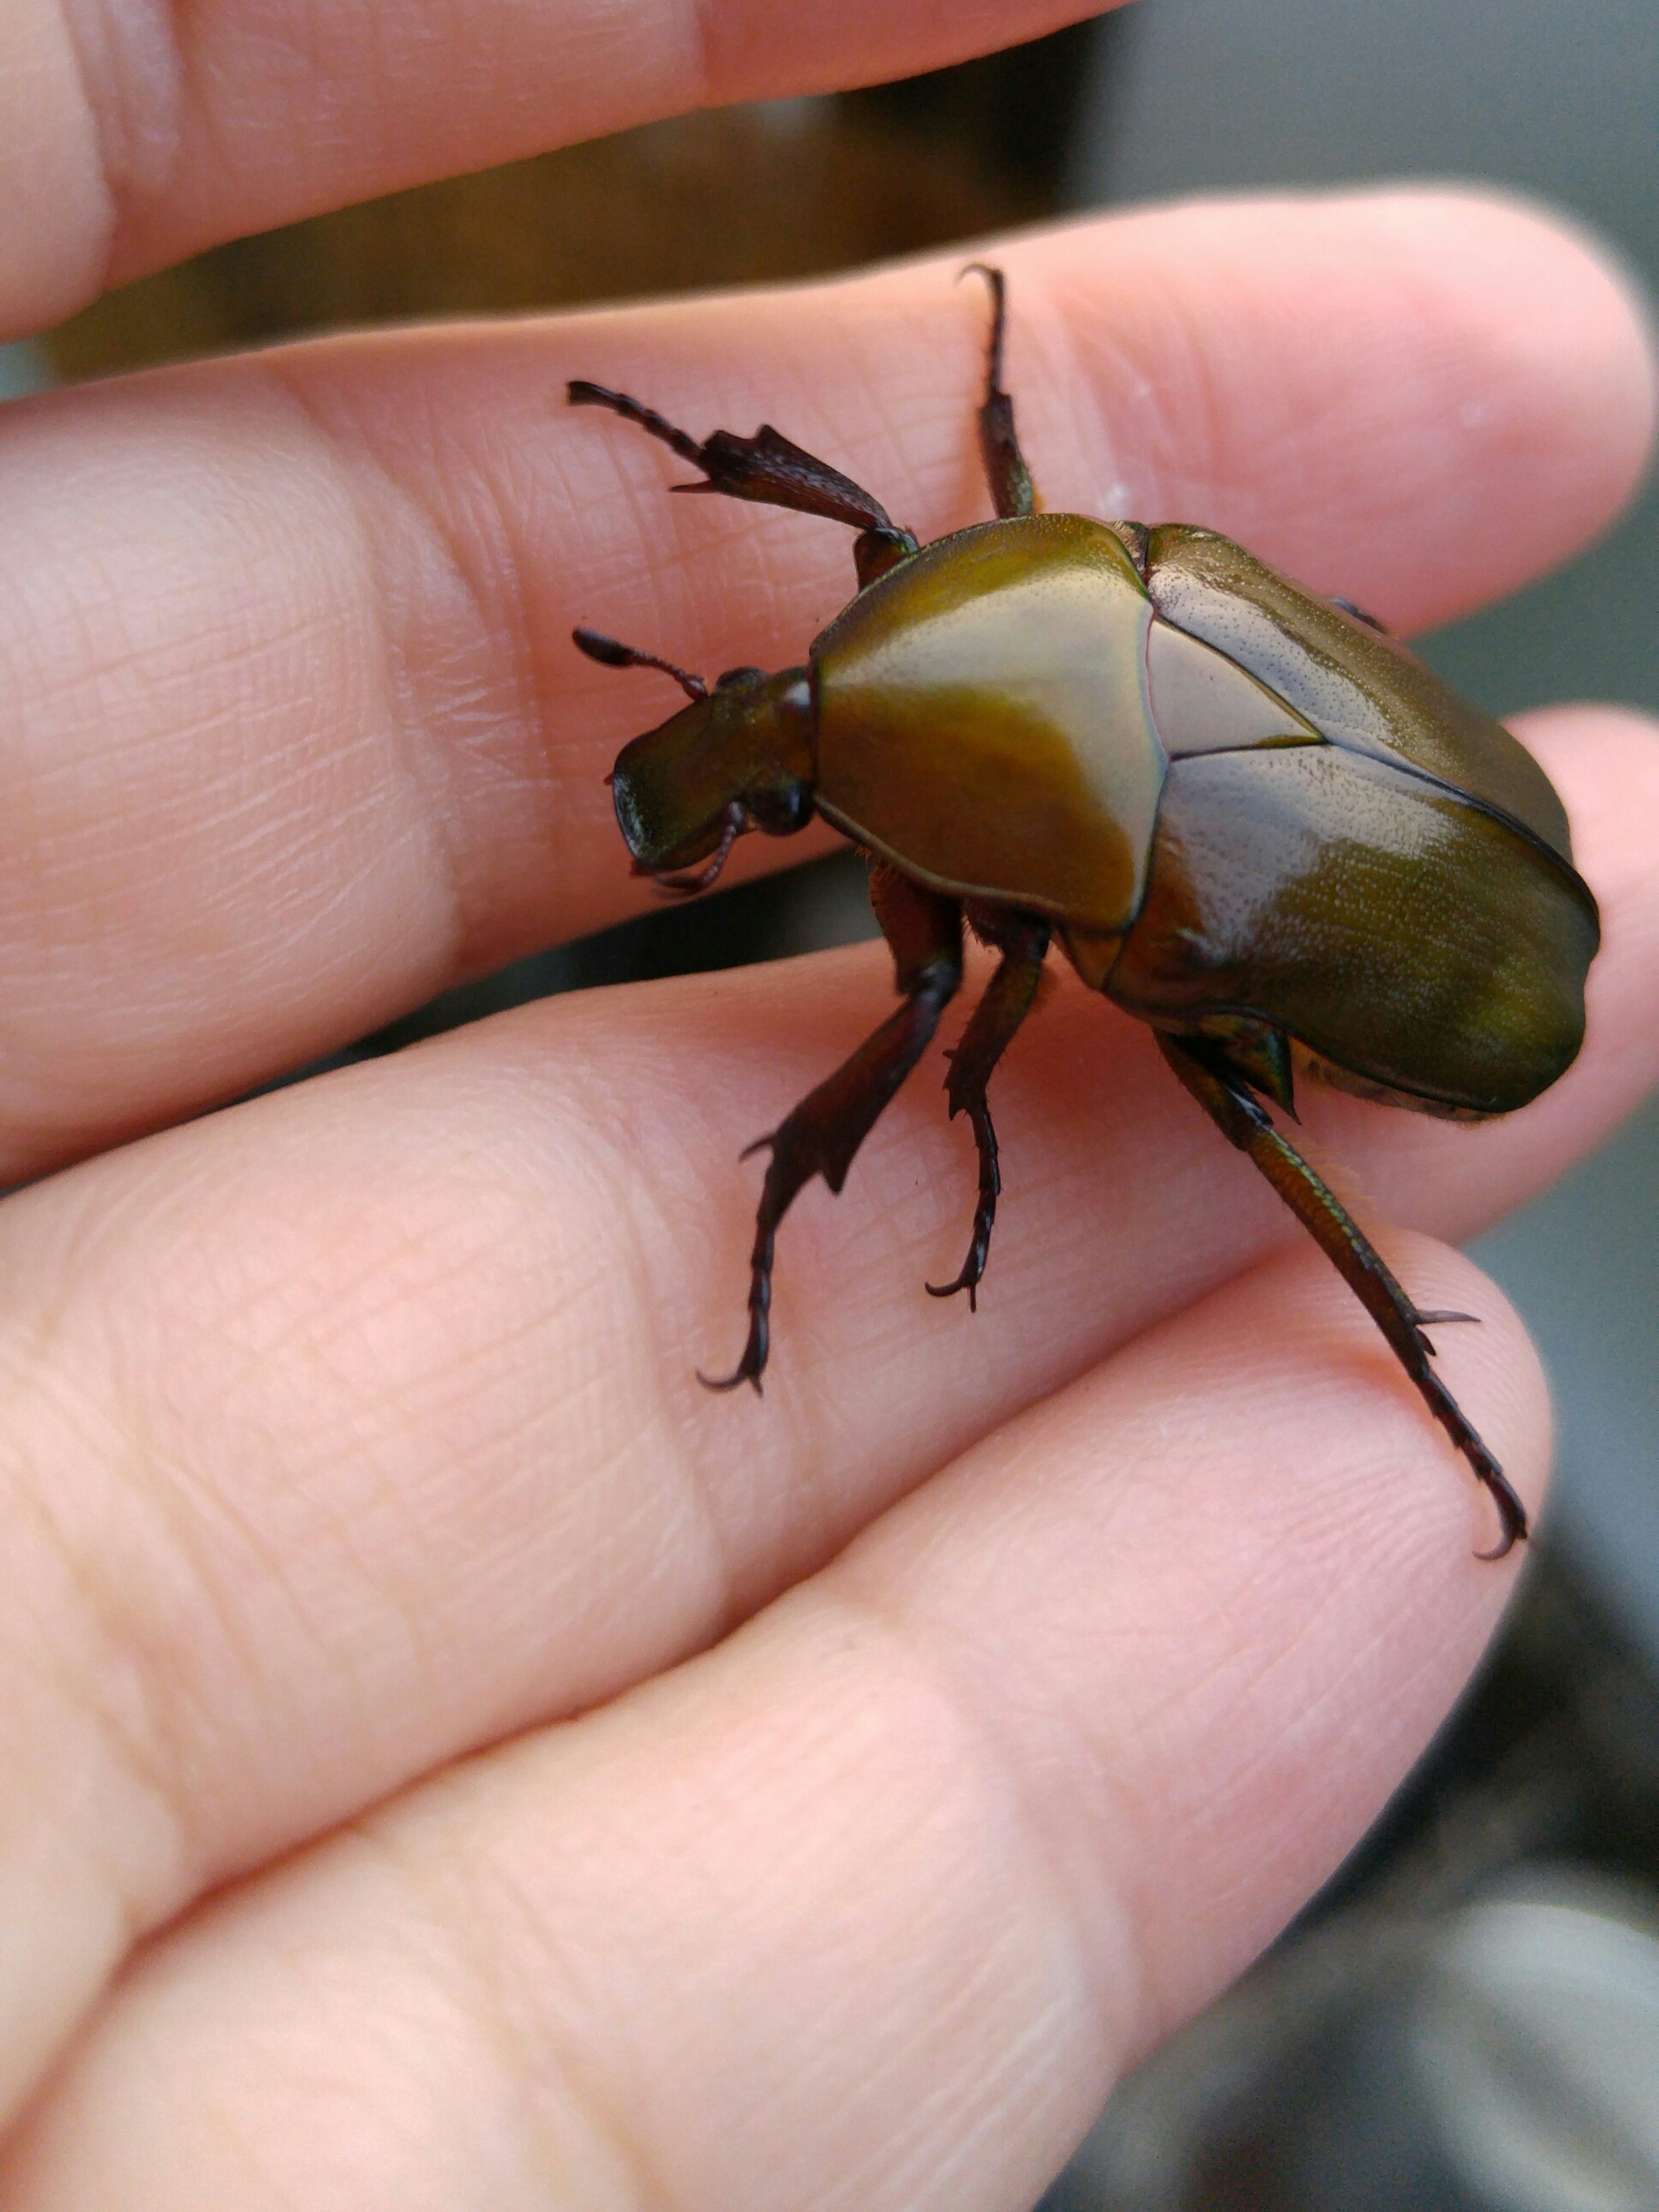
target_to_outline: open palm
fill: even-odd
[[[15,2121],[0,2163],[0,2212],[461,2212],[563,2206],[1009,2208],[1034,2197],[1125,2064],[1244,1964],[1338,1861],[1447,1709],[1509,1593],[1487,1504],[1343,1285],[1177,1089],[1145,1030],[1063,982],[997,1078],[1008,1192],[979,1317],[922,1293],[956,1265],[971,1210],[972,1146],[922,1066],[833,1203],[814,1189],[788,1218],[766,1401],[698,1388],[737,1348],[756,1175],[735,1157],[873,1026],[891,992],[881,948],[541,1004],[399,1055],[167,1128],[472,974],[636,905],[602,780],[621,740],[667,709],[574,653],[570,624],[587,619],[697,667],[789,663],[848,593],[845,534],[812,520],[663,495],[664,455],[559,404],[571,375],[642,393],[697,429],[773,420],[930,537],[985,513],[974,431],[984,304],[951,283],[960,256],[812,289],[531,323],[347,337],[41,398],[0,416],[0,1176],[27,1187],[0,1210],[0,2085]],[[1306,582],[1418,629],[1519,586],[1605,523],[1641,470],[1655,387],[1637,312],[1585,246],[1534,214],[1473,196],[1415,192],[1150,212],[998,244],[1018,303],[1009,364],[1026,447],[1054,505],[1215,525]],[[849,6],[823,54],[795,4],[639,7],[333,9],[221,0],[177,21],[185,48],[66,34],[43,1],[0,88],[8,206],[0,301],[20,329],[209,239],[684,105],[891,73],[1049,26],[1065,7]],[[1602,1135],[1659,1071],[1659,742],[1634,715],[1580,707],[1528,717],[1605,921],[1580,1062],[1533,1108],[1474,1133],[1310,1097],[1307,1127],[1378,1231],[1418,1302],[1483,1316],[1444,1340],[1443,1373],[1532,1504],[1548,1455],[1542,1380],[1498,1295],[1450,1250]]]

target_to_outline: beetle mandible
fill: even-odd
[[[1168,1065],[1231,1143],[1248,1156],[1334,1261],[1498,1508],[1500,1557],[1528,1531],[1523,1505],[1434,1369],[1427,1327],[1473,1317],[1420,1310],[1334,1194],[1278,1130],[1268,1106],[1295,1115],[1291,1060],[1335,1085],[1418,1111],[1472,1121],[1517,1109],[1562,1075],[1583,1040],[1584,977],[1600,938],[1595,901],[1573,866],[1565,811],[1540,768],[1504,726],[1462,699],[1352,603],[1315,597],[1212,531],[1042,512],[1001,380],[1006,300],[1001,271],[973,264],[989,283],[993,315],[979,438],[997,518],[922,544],[861,487],[768,427],[696,441],[626,394],[574,380],[569,403],[605,406],[668,445],[703,478],[682,486],[818,514],[854,527],[858,593],[788,670],[732,669],[712,686],[663,659],[578,628],[575,644],[605,665],[659,669],[681,684],[690,703],[622,750],[611,779],[616,814],[635,871],[678,891],[707,889],[744,831],[791,835],[819,813],[866,853],[875,915],[893,952],[902,1006],[771,1133],[751,1261],[747,1342],[734,1371],[709,1387],[762,1386],[776,1228],[814,1174],[839,1193],[858,1147],[927,1047],[961,980],[963,924],[1001,958],[949,1062],[948,1110],[969,1115],[979,1158],[978,1200],[967,1259],[937,1296],[975,1292],[984,1270],[1000,1184],[988,1083],[1035,999],[1045,955],[1057,942],[1085,983],[1151,1024]]]

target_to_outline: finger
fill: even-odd
[[[1088,11],[1073,0],[908,1],[898,8],[850,0],[832,13],[763,0],[637,0],[624,7],[584,0],[530,7],[489,0],[459,9],[422,0],[379,6],[216,0],[185,10],[94,9],[66,0],[28,0],[9,14],[0,57],[0,185],[9,215],[0,253],[0,295],[10,333],[46,326],[116,283],[215,242],[414,184],[505,161],[665,115],[773,95],[824,91],[915,72],[1037,35]]]
[[[529,1740],[441,1778],[187,1925],[138,1966],[25,2136],[0,2185],[7,2212],[159,2204],[417,2208],[673,2202],[689,2212],[841,2206],[982,2212],[1030,2204],[1132,2059],[1234,1975],[1340,1861],[1442,1717],[1489,1632],[1513,1577],[1469,1558],[1468,1504],[1447,1492],[1439,1455],[1340,1289],[1310,1254],[1264,1268],[1157,1331],[992,1438],[874,1527],[846,1557],[708,1656],[564,1731]],[[1466,1261],[1419,1247],[1399,1262],[1441,1301],[1486,1314],[1447,1363],[1531,1495],[1541,1477],[1548,1413],[1540,1375],[1517,1326]]]
[[[574,371],[642,391],[698,427],[768,417],[870,483],[927,536],[986,512],[972,422],[983,359],[984,303],[940,263],[830,287],[526,326],[341,340],[8,410],[0,440],[0,653],[12,708],[0,741],[0,1182],[208,1104],[354,1038],[456,980],[637,908],[602,780],[621,742],[677,702],[665,679],[592,667],[568,641],[580,619],[702,668],[795,663],[851,586],[847,535],[815,520],[665,494],[677,465],[627,425],[559,406],[560,378]],[[1213,522],[1323,589],[1340,590],[1403,627],[1446,617],[1550,565],[1613,512],[1638,470],[1651,418],[1651,367],[1631,301],[1579,244],[1529,215],[1478,200],[1410,195],[1139,216],[1020,242],[1006,251],[1017,306],[1009,367],[1038,471],[1056,503]],[[801,849],[754,838],[773,864]]]
[[[924,1296],[966,1237],[973,1169],[931,1080],[910,1085],[867,1146],[841,1200],[808,1193],[781,1238],[775,1361],[763,1402],[711,1398],[692,1376],[737,1346],[756,1179],[734,1157],[886,1012],[890,985],[875,947],[738,975],[562,1000],[168,1134],[16,1195],[0,1215],[6,1486],[0,1516],[0,1676],[11,1685],[0,1798],[15,1810],[0,1851],[0,2045],[20,2088],[131,1940],[208,1888],[354,1814],[434,1765],[540,1720],[589,1707],[705,1644],[827,1559],[937,1465],[1298,1231],[1176,1089],[1146,1033],[1080,990],[1064,990],[1018,1042],[996,1091],[1007,1189],[978,1318]],[[1609,937],[1592,973],[1591,1038],[1577,1066],[1539,1107],[1480,1133],[1425,1124],[1413,1152],[1394,1149],[1405,1116],[1346,1100],[1304,1102],[1310,1143],[1335,1177],[1469,1230],[1559,1174],[1659,1073],[1650,953],[1659,928],[1659,741],[1635,718],[1561,717],[1553,731],[1585,863],[1603,891]],[[1476,1541],[1474,1486],[1442,1438],[1440,1478]],[[1424,1305],[1457,1304],[1407,1277]]]

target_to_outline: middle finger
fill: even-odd
[[[9,702],[0,760],[0,1182],[200,1107],[356,1036],[462,976],[636,906],[600,780],[619,743],[675,703],[664,683],[592,668],[569,646],[572,621],[589,620],[690,665],[789,664],[851,589],[848,537],[820,522],[663,492],[681,470],[624,425],[564,412],[560,380],[575,373],[633,387],[702,432],[768,420],[861,478],[926,537],[986,512],[971,422],[985,332],[982,298],[951,286],[955,259],[814,289],[528,325],[338,339],[9,408],[0,428],[0,659]],[[1548,566],[1609,517],[1638,471],[1652,413],[1651,372],[1632,304],[1583,246],[1531,214],[1464,196],[1408,194],[1141,214],[1000,247],[1014,287],[1011,373],[1029,446],[1052,506],[1212,523],[1320,588],[1342,592],[1405,629],[1456,613]],[[802,855],[793,846],[743,854],[747,867]]]

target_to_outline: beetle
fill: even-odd
[[[1314,1236],[1366,1308],[1423,1399],[1497,1505],[1499,1558],[1528,1533],[1521,1499],[1434,1370],[1428,1327],[1474,1317],[1419,1310],[1335,1195],[1279,1130],[1269,1108],[1295,1117],[1293,1068],[1398,1107],[1472,1121],[1519,1109],[1565,1073],[1583,1041],[1584,977],[1600,941],[1596,902],[1574,867],[1565,811],[1541,769],[1505,728],[1459,696],[1352,602],[1313,595],[1214,531],[1042,512],[1002,384],[1006,299],[1001,271],[971,264],[988,281],[993,312],[978,435],[997,518],[922,544],[860,486],[772,429],[696,440],[628,395],[577,380],[567,398],[625,417],[702,472],[676,491],[714,492],[826,517],[854,527],[858,592],[793,668],[729,670],[712,687],[665,659],[580,627],[575,645],[607,666],[656,668],[679,683],[690,703],[623,749],[611,778],[616,815],[635,871],[676,891],[707,889],[745,831],[789,836],[821,815],[866,853],[875,916],[893,952],[901,1007],[751,1151],[769,1152],[751,1259],[747,1339],[737,1368],[709,1388],[762,1387],[776,1228],[814,1174],[838,1194],[860,1145],[927,1046],[961,979],[964,923],[1000,960],[949,1062],[948,1111],[968,1115],[976,1143],[979,1194],[967,1259],[935,1295],[975,1294],[985,1268],[1001,1180],[987,1085],[1036,998],[1045,957],[1057,944],[1085,983],[1149,1024],[1175,1076]]]

